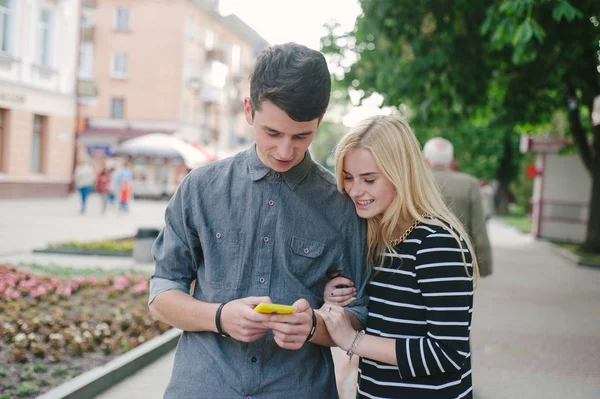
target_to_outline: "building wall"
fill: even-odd
[[[179,117],[179,103],[181,74],[183,25],[185,4],[183,0],[161,0],[145,1],[123,0],[99,0],[91,18],[91,23],[94,27],[94,81],[99,90],[95,105],[83,108],[84,115],[92,118],[109,119],[111,112],[111,98],[120,97],[125,98],[125,119],[132,120],[159,121],[177,121]],[[122,79],[111,76],[111,63],[114,53],[127,53],[127,77]],[[129,8],[130,31],[119,31],[114,28],[117,7]]]
[[[38,0],[27,1],[13,0],[11,4],[9,31],[10,42],[8,52],[0,52],[0,108],[5,109],[2,136],[2,161],[0,167],[0,198],[31,196],[60,195],[67,194],[72,175],[75,115],[75,82],[78,12],[79,1],[75,0],[60,0],[56,1]],[[46,122],[41,149],[41,173],[32,173],[30,165],[32,154],[32,140],[34,115],[46,116]],[[41,61],[39,35],[41,9],[50,10],[51,20],[49,31],[51,37],[46,48],[50,50],[45,64]]]
[[[128,127],[146,131],[173,131],[184,140],[205,145],[216,151],[228,150],[243,138],[248,138],[247,125],[243,116],[242,98],[249,92],[248,76],[254,63],[255,51],[248,38],[233,31],[219,14],[212,9],[208,0],[159,0],[147,1],[125,0],[96,0],[96,6],[90,14],[90,25],[94,27],[93,48],[94,56],[92,80],[98,91],[97,97],[81,106],[82,116],[88,117],[88,128],[78,142],[89,144],[97,143],[109,144],[122,141],[130,137],[119,137],[115,130]],[[126,53],[128,57],[128,74],[124,80],[111,76],[111,61],[114,53]],[[116,10],[120,7],[129,9],[131,30],[127,32],[115,31],[114,26]],[[111,119],[111,100],[114,96],[125,98],[125,114],[122,120]],[[216,87],[214,68],[225,74],[225,86]],[[111,133],[112,137],[104,139],[98,130]],[[234,47],[239,54],[239,63],[233,61]]]
[[[587,224],[589,213],[589,201],[591,193],[591,178],[578,155],[561,155],[550,153],[543,153],[538,155],[536,166],[542,173],[534,183],[534,209],[532,217],[534,229],[534,235],[550,239],[575,242],[582,242],[586,236]]]

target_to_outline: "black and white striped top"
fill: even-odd
[[[399,255],[386,254],[386,263],[381,267],[377,267],[367,289],[370,299],[366,333],[371,335],[395,339],[398,367],[362,357],[359,365],[358,398],[472,398],[470,345],[469,341],[473,301],[473,272],[470,253],[463,243],[469,276],[465,269],[458,244],[453,236],[443,228],[433,225],[418,225],[405,241],[395,248]]]

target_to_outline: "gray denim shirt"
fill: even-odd
[[[287,172],[278,174],[266,167],[259,159],[254,146],[231,158],[211,163],[190,173],[183,181],[167,208],[165,217],[166,225],[153,246],[155,270],[150,283],[150,302],[162,292],[173,289],[189,293],[191,281],[196,280],[193,298],[210,303],[218,303],[250,296],[270,296],[274,303],[291,304],[304,297],[314,309],[322,305],[327,272],[335,270],[354,281],[358,291],[356,301],[348,308],[363,324],[366,320],[368,298],[364,292],[368,277],[366,265],[366,223],[357,217],[352,201],[337,191],[333,176],[312,160],[308,152],[302,162]],[[338,398],[330,348],[308,343],[297,351],[281,349],[274,341],[272,332],[251,343],[239,342],[230,337],[224,338],[213,332],[184,332],[177,347],[173,373],[164,398],[228,398],[278,399],[287,397],[325,399]]]

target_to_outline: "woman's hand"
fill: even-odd
[[[331,274],[332,279],[326,284],[324,292],[324,302],[335,304],[343,307],[348,305],[356,299],[356,290],[352,281],[344,277],[340,277],[338,272]]]
[[[349,316],[343,307],[333,304],[326,303],[319,309],[314,311],[321,316],[325,323],[330,336],[337,346],[345,351],[349,349],[356,332],[352,326]]]

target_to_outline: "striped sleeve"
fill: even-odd
[[[465,245],[463,250],[467,263],[468,276],[465,269],[459,245],[452,235],[441,231],[427,235],[416,255],[415,271],[418,285],[424,302],[427,327],[427,336],[417,338],[397,339],[396,344],[396,353],[400,375],[402,379],[440,374],[460,370],[465,361],[470,355],[469,339],[472,311],[473,287],[471,257]]]

